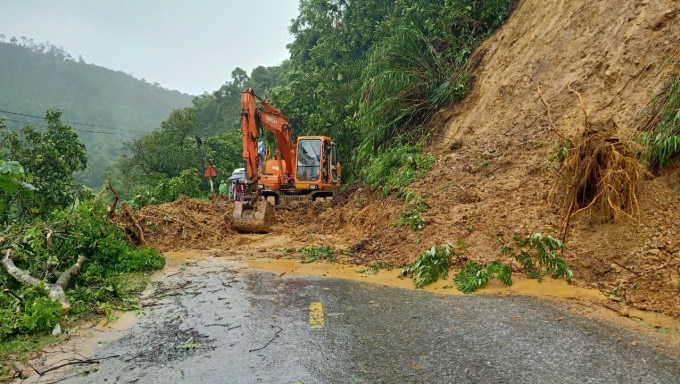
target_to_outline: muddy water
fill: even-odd
[[[569,284],[566,280],[556,280],[548,277],[540,282],[536,279],[529,279],[523,276],[514,275],[512,286],[507,287],[497,280],[491,280],[486,287],[472,294],[520,295],[540,298],[556,301],[567,301],[582,305],[597,306],[602,310],[588,311],[589,315],[610,322],[620,320],[621,314],[604,308],[610,300],[599,290]],[[398,287],[408,289],[415,289],[411,278],[399,278],[399,270],[381,270],[374,274],[367,274],[363,271],[366,267],[336,263],[318,262],[303,264],[296,260],[284,259],[251,259],[246,261],[249,269],[262,270],[274,272],[280,275],[305,276],[325,276],[377,284],[387,287]],[[670,333],[680,339],[680,319],[658,313],[627,308],[622,316],[632,318],[646,326]],[[451,277],[445,280],[440,280],[423,288],[426,291],[450,295],[465,295],[455,288]]]
[[[294,260],[276,259],[256,259],[248,261],[248,268],[267,270],[281,274],[298,275],[326,276],[368,282],[388,286],[407,288],[414,288],[412,280],[408,278],[399,278],[399,270],[382,270],[374,274],[368,274],[363,271],[366,267],[319,262],[304,264]],[[526,279],[515,276],[511,287],[507,287],[494,280],[490,281],[488,285],[477,293],[487,293],[514,294],[557,299],[572,299],[598,301],[605,301],[606,297],[598,290],[583,288],[572,285],[563,280],[546,279],[539,283],[536,279]],[[423,290],[452,295],[463,295],[463,293],[454,288],[451,278],[444,280],[440,280],[423,288]]]

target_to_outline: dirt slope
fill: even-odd
[[[565,213],[548,198],[557,176],[547,161],[559,136],[551,130],[546,107],[539,96],[538,88],[550,107],[551,115],[559,134],[569,138],[577,138],[583,130],[584,115],[577,96],[568,90],[568,84],[582,95],[589,120],[615,126],[621,138],[627,138],[634,132],[636,116],[648,101],[650,92],[659,88],[668,75],[680,70],[680,14],[680,1],[603,1],[521,0],[509,21],[475,53],[480,61],[473,92],[466,100],[449,111],[434,140],[433,149],[443,157],[431,174],[416,187],[419,192],[429,196],[428,226],[418,234],[393,231],[375,236],[371,243],[381,245],[385,251],[413,256],[424,248],[447,241],[464,240],[469,246],[468,258],[486,261],[500,258],[500,244],[510,244],[513,234],[525,235],[538,232],[560,236]],[[576,274],[575,283],[598,287],[626,305],[680,315],[680,290],[676,284],[680,279],[680,245],[677,231],[680,184],[677,171],[671,170],[658,177],[644,180],[639,188],[640,214],[638,220],[601,224],[584,213],[571,220],[567,240],[570,249],[565,258]]]
[[[331,202],[309,204],[299,203],[279,208],[272,234],[289,238],[286,248],[332,244],[336,250],[346,250],[354,262],[366,264],[382,259],[396,266],[413,261],[425,248],[462,239],[469,247],[465,257],[476,261],[509,260],[500,255],[500,245],[511,244],[513,234],[526,235],[538,232],[559,237],[562,233],[565,212],[549,198],[552,190],[558,203],[563,191],[553,188],[557,175],[548,160],[560,135],[576,140],[583,131],[584,114],[577,95],[568,90],[568,85],[581,94],[589,121],[614,128],[623,140],[634,134],[636,116],[649,100],[649,93],[659,88],[672,72],[680,72],[680,0],[635,1],[525,0],[519,2],[508,22],[474,54],[479,62],[474,90],[463,102],[442,114],[431,149],[442,158],[426,178],[413,186],[425,199],[430,208],[424,215],[428,225],[421,231],[391,225],[404,205],[394,199],[376,200],[367,189],[351,185]],[[647,177],[639,187],[639,217],[606,224],[585,212],[571,219],[566,239],[569,249],[563,256],[575,273],[574,284],[595,287],[612,296],[611,307],[626,314],[628,306],[680,316],[680,245],[679,236],[680,170],[674,168],[657,177]],[[149,208],[138,221],[144,229],[147,244],[159,246],[162,250],[251,247],[255,253],[269,251],[259,238],[237,235],[228,229],[230,205],[218,202],[198,210],[197,201],[186,199],[159,209]],[[539,87],[558,133],[552,130],[546,107],[539,96]],[[179,216],[187,208],[197,213],[192,218]],[[195,225],[202,222],[210,229]],[[162,221],[173,216],[176,221]]]

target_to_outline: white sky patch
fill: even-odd
[[[152,83],[157,82],[164,87],[195,95],[214,91],[231,79],[231,71],[238,66],[249,72],[256,66],[276,66],[290,56],[285,46],[294,40],[288,31],[292,19],[298,15],[298,0],[181,0],[119,0],[115,1],[71,0],[0,0],[0,34],[4,34],[7,42],[12,36],[34,39],[35,43],[46,42],[62,47],[76,59],[80,54],[86,62],[131,74]]]

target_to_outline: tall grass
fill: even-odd
[[[462,99],[469,91],[473,78],[474,62],[469,58],[476,47],[506,20],[514,6],[516,0],[495,0],[483,1],[461,0],[430,0],[421,2],[402,2],[393,15],[379,23],[376,27],[381,38],[377,39],[366,56],[366,65],[360,79],[361,87],[358,98],[354,100],[357,112],[350,121],[354,131],[361,135],[361,142],[354,158],[359,169],[365,169],[370,163],[390,149],[406,144],[415,145],[426,142],[429,134],[427,122],[439,111]]]
[[[638,130],[644,132],[639,140],[646,148],[645,159],[650,170],[657,171],[668,165],[680,152],[680,75],[675,75],[665,83],[661,91],[651,97],[650,101],[640,115]]]
[[[358,154],[360,160],[370,158],[375,152],[397,144],[418,142],[426,133],[424,124],[440,108],[464,97],[467,92],[467,87],[472,77],[469,66],[464,63],[456,65],[445,58],[434,48],[430,40],[419,28],[412,24],[404,24],[398,26],[393,35],[383,40],[375,46],[368,58],[368,65],[365,70],[362,90],[363,98],[360,106],[358,123],[362,132],[362,142]]]

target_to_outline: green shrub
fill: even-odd
[[[560,241],[548,235],[544,236],[538,232],[534,234],[523,237],[516,235],[513,237],[516,248],[505,246],[501,248],[501,253],[510,256],[521,264],[523,269],[528,272],[530,277],[535,278],[542,278],[545,274],[549,274],[554,278],[565,277],[569,280],[574,274],[568,267],[566,263],[558,254],[559,251],[567,249],[567,246]]]
[[[415,231],[419,231],[425,228],[426,224],[426,220],[419,214],[421,213],[416,210],[411,211],[402,212],[399,218],[396,223],[398,225],[406,225],[411,227]]]
[[[423,153],[422,146],[402,145],[378,153],[371,161],[369,165],[364,172],[367,184],[373,187],[381,187],[381,196],[386,196],[395,192],[404,193],[410,184],[426,175],[436,161],[436,158],[431,153]]]
[[[378,38],[368,52],[365,68],[361,72],[357,119],[354,123],[362,134],[361,143],[357,152],[357,160],[360,167],[365,167],[373,156],[392,147],[419,142],[433,131],[426,124],[439,111],[462,99],[469,91],[473,78],[474,61],[468,59],[471,53],[490,33],[504,22],[515,4],[515,0],[497,0],[478,2],[460,2],[456,1],[408,3],[395,14],[379,22],[375,31]]]
[[[563,140],[562,142],[554,144],[551,148],[551,153],[548,158],[549,163],[557,162],[562,163],[567,157],[568,153],[573,147],[572,141],[567,140]]]
[[[177,200],[181,195],[197,198],[203,195],[200,189],[201,181],[198,175],[198,171],[194,168],[190,168],[181,172],[180,176],[162,180],[152,188],[138,192],[130,201],[130,205],[135,209],[139,209],[146,205],[156,205]]]
[[[400,277],[411,275],[416,288],[421,288],[438,280],[440,275],[443,278],[447,278],[452,257],[455,256],[453,244],[447,243],[439,247],[434,246],[423,252],[415,262],[401,271]]]

